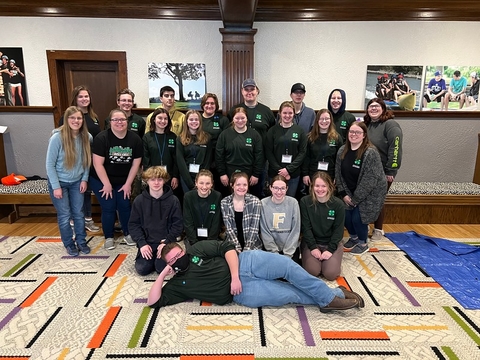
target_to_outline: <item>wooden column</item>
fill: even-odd
[[[248,78],[254,78],[254,37],[257,31],[256,29],[238,29],[220,28],[222,36],[223,79],[222,88],[222,108],[225,115],[234,104],[240,103],[243,99],[241,95],[241,86],[243,81]]]

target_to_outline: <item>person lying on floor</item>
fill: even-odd
[[[333,310],[345,310],[357,307],[364,307],[364,302],[361,296],[342,287],[331,288],[323,281],[309,274],[300,266],[285,256],[260,250],[243,251],[238,256],[233,243],[206,240],[196,243],[185,252],[181,246],[176,243],[169,243],[161,248],[161,255],[167,264],[150,289],[147,302],[150,307],[156,308],[179,303],[192,298],[221,305],[234,301],[239,304],[253,308],[265,306],[280,306],[288,304],[318,305],[321,312],[329,312]],[[164,280],[167,275],[175,275],[164,285]]]

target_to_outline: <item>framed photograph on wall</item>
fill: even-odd
[[[0,106],[28,106],[28,102],[26,84],[26,79],[23,55],[23,51],[22,48],[16,48],[0,47],[0,57],[1,61],[0,66]]]
[[[206,69],[205,64],[199,63],[158,63],[150,62],[148,66],[149,100],[149,108],[155,108],[161,104],[160,99],[160,89],[164,86],[171,86],[175,92],[175,107],[179,109],[190,109],[201,110],[200,104],[201,100],[206,91]]]
[[[420,109],[422,89],[423,71],[423,66],[419,66],[401,65],[397,66],[387,65],[369,65],[367,68],[366,85],[365,100],[365,106],[372,98],[380,98],[384,100],[388,108],[394,110],[407,110],[411,111]]]
[[[479,82],[480,70],[480,66],[456,66],[430,65],[426,66],[425,77],[422,99],[422,110],[427,111],[461,110],[466,111],[478,111],[478,100],[480,81]]]

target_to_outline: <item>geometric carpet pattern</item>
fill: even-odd
[[[58,237],[0,237],[0,359],[171,359],[175,360],[334,359],[480,359],[480,311],[465,309],[402,251],[386,238],[372,243],[370,251],[362,257],[344,253],[341,278],[327,283],[332,287],[343,285],[361,294],[365,300],[365,308],[322,314],[317,307],[290,305],[278,308],[266,307],[253,309],[233,304],[219,306],[194,300],[159,309],[150,309],[146,304],[147,294],[156,276],[139,277],[134,270],[136,248],[120,244],[110,252],[103,248],[104,237],[92,237],[87,240],[93,251],[88,255],[69,257]],[[478,245],[477,239],[453,239]]]

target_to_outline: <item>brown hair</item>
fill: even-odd
[[[213,93],[205,93],[201,100],[201,109],[204,110],[204,107],[209,97],[213,98],[215,105],[215,111],[216,113],[219,109],[219,103],[217,95]]]
[[[332,180],[330,176],[327,172],[322,171],[318,171],[313,174],[310,184],[309,189],[309,191],[310,195],[315,206],[318,202],[314,190],[315,182],[318,178],[324,181],[327,186],[328,189],[327,194],[328,201],[330,199],[334,192],[334,185]]]
[[[75,87],[72,92],[72,99],[70,105],[73,106],[78,106],[77,103],[77,98],[79,94],[81,91],[85,91],[88,93],[90,100],[89,104],[87,107],[87,112],[89,115],[93,120],[98,122],[98,117],[96,113],[94,112],[93,107],[91,93],[89,89],[84,85],[80,85],[76,87]]]
[[[164,182],[168,182],[170,179],[170,175],[164,167],[160,166],[153,166],[145,170],[142,174],[142,178],[145,182],[151,179],[153,179],[160,178],[164,180]]]
[[[273,183],[276,181],[283,181],[287,186],[288,188],[288,180],[283,176],[278,174],[276,175],[272,178],[270,182],[270,186],[273,186]]]
[[[164,246],[161,251],[161,258],[166,262],[165,256],[173,249],[176,247],[180,248],[182,251],[183,249],[178,243],[174,242],[171,243],[169,243]]]
[[[214,180],[213,175],[211,171],[206,169],[201,169],[197,174],[195,178],[195,183],[197,182],[200,176],[205,176],[210,177],[213,186],[214,182]]]
[[[155,132],[156,127],[155,120],[157,115],[160,114],[165,114],[167,115],[167,119],[168,121],[167,126],[165,129],[165,134],[167,134],[171,132],[171,124],[172,124],[170,116],[167,110],[163,108],[158,108],[156,109],[155,109],[150,118],[150,127],[149,131],[151,131]]]
[[[235,171],[230,177],[230,186],[232,187],[239,178],[243,177],[247,179],[247,183],[248,185],[249,178],[248,174],[244,172],[240,171]]]
[[[358,149],[357,151],[357,155],[356,159],[361,159],[364,153],[369,147],[373,147],[372,143],[369,140],[368,136],[367,127],[364,122],[352,122],[348,130],[349,132],[352,126],[356,126],[360,127],[363,131],[365,136],[364,137],[362,143]],[[340,158],[343,159],[348,151],[351,149],[351,145],[348,134],[347,136],[345,146]]]
[[[278,123],[280,124],[282,123],[281,114],[282,110],[286,107],[288,107],[292,109],[295,116],[295,109],[294,105],[292,101],[283,101],[280,106],[278,111],[279,121]]]
[[[188,119],[193,115],[197,115],[199,122],[199,127],[196,133],[196,140],[195,145],[204,145],[208,143],[210,137],[208,133],[203,130],[202,125],[203,127],[202,116],[198,111],[194,110],[190,110],[185,114],[184,121],[182,131],[180,135],[180,141],[182,145],[186,146],[192,143],[193,137],[189,130],[188,125]]]
[[[130,89],[126,88],[125,88],[121,90],[117,93],[117,101],[121,100],[120,99],[120,96],[126,94],[131,96],[132,98],[132,102],[134,101],[135,95]]]
[[[313,144],[320,136],[320,131],[319,120],[321,115],[327,113],[330,117],[330,123],[327,132],[327,144],[332,140],[338,141],[339,135],[336,129],[334,122],[333,116],[329,109],[323,109],[317,111],[315,120],[312,129],[306,138]]]
[[[232,117],[231,126],[234,127],[233,117],[238,113],[240,112],[244,113],[248,120],[248,115],[246,109],[242,107],[238,107],[233,110]]]
[[[368,108],[371,104],[375,102],[379,104],[380,105],[382,109],[382,113],[378,121],[379,122],[384,122],[395,117],[391,110],[387,110],[385,102],[382,99],[378,98],[373,98],[367,103],[366,110],[366,114],[364,117],[364,121],[367,126],[369,125],[372,120],[369,114],[368,113]]]

